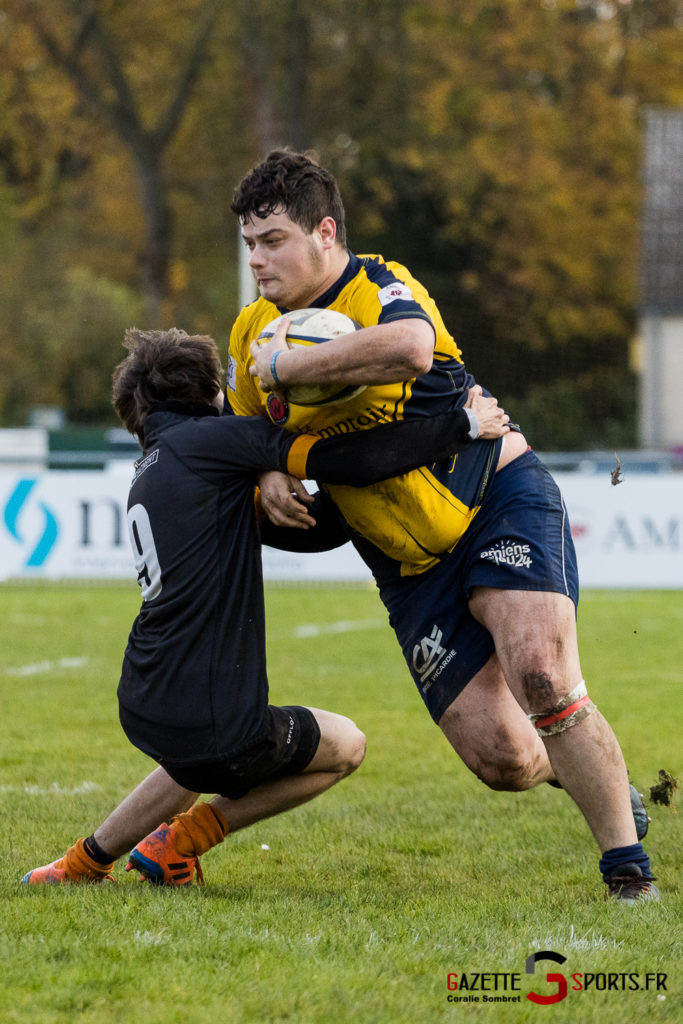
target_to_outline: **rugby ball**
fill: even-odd
[[[316,345],[360,329],[360,325],[341,312],[324,308],[307,308],[286,313],[290,323],[287,335],[288,347]],[[327,384],[321,383],[294,385],[286,389],[286,397],[290,403],[303,406],[321,406],[347,401],[364,390],[367,385],[340,385],[336,383]],[[278,317],[267,325],[260,333],[257,340],[262,345],[271,339],[282,319]]]

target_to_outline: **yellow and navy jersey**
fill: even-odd
[[[241,311],[231,331],[228,364],[228,400],[236,415],[262,414],[289,431],[326,437],[369,429],[379,424],[409,418],[429,417],[461,407],[474,380],[464,366],[460,351],[427,291],[403,266],[377,255],[351,256],[346,269],[334,285],[311,305],[343,312],[364,327],[412,318],[426,319],[436,332],[433,365],[427,373],[407,381],[368,387],[345,401],[313,407],[298,406],[262,392],[248,370],[252,363],[250,345],[266,325],[286,311],[261,297]],[[495,466],[498,448],[496,442],[476,441],[462,453],[362,489],[346,486],[327,487],[350,528],[364,539],[363,554],[376,576],[413,575],[426,571],[456,545],[478,511],[487,482]]]

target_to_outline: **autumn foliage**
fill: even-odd
[[[340,179],[347,206],[351,248],[403,260],[431,289],[475,374],[503,399],[539,448],[626,444],[634,442],[634,378],[628,358],[637,320],[642,111],[648,106],[683,106],[683,14],[679,0],[427,0],[386,4],[331,0],[77,0],[6,0],[0,15],[0,349],[0,423],[21,425],[34,404],[62,405],[73,422],[110,422],[109,387],[125,326],[179,326],[225,339],[237,308],[237,227],[229,208],[232,190],[244,171],[273,144],[314,148]]]

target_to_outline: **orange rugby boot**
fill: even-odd
[[[159,828],[140,841],[130,853],[126,871],[138,870],[143,878],[156,885],[177,886],[191,885],[196,871],[198,884],[203,884],[203,874],[198,857],[180,855],[175,846],[175,835],[173,829],[165,822]]]
[[[84,840],[80,839],[76,844],[68,849],[64,856],[51,863],[29,871],[21,880],[22,884],[34,885],[39,884],[59,885],[72,883],[77,884],[98,884],[115,881],[109,870],[113,867],[113,862],[108,865],[99,865],[88,856],[83,847]]]

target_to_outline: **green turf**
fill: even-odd
[[[17,884],[25,871],[56,857],[79,835],[88,834],[153,765],[126,742],[117,722],[115,692],[122,651],[138,597],[131,586],[0,586],[2,709],[0,796],[2,804],[0,1021],[25,1024],[230,1022],[237,1024],[352,1022],[357,1024],[459,1021],[542,1021],[606,1024],[681,1020],[681,900],[677,886],[681,817],[668,808],[649,805],[653,821],[647,843],[663,894],[662,904],[629,907],[603,902],[595,845],[567,796],[544,785],[526,794],[491,793],[462,766],[422,708],[372,588],[271,587],[267,594],[272,700],[326,707],[353,717],[368,736],[368,754],[361,770],[313,803],[239,833],[203,858],[208,885],[188,891],[159,891],[142,885],[116,865],[117,886],[28,889]],[[661,767],[680,777],[681,681],[683,674],[683,594],[676,592],[616,592],[585,592],[579,618],[583,670],[590,692],[617,730],[634,780],[647,797]],[[483,973],[518,976],[519,991],[479,992],[479,1003],[448,1003],[447,974]],[[667,991],[572,991],[572,974],[614,975],[617,987],[658,972],[667,975]],[[548,1008],[529,1002],[526,992],[553,993],[544,975],[556,970],[570,979],[567,999]],[[566,964],[539,963],[534,977],[524,974],[528,954],[549,949],[567,956]],[[484,1003],[483,995],[522,995],[519,1003]]]

